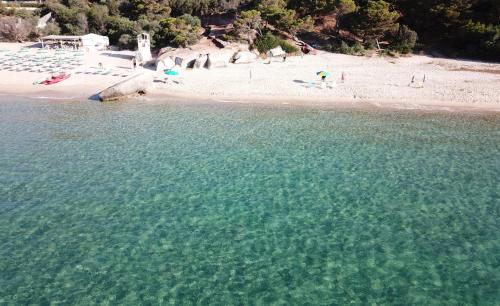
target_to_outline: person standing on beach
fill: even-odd
[[[321,86],[322,89],[326,88],[326,81],[325,83],[326,79],[326,75],[322,75],[321,78],[322,81]]]
[[[415,76],[414,74],[409,84],[408,85],[409,88],[413,83],[414,85],[415,80]]]
[[[133,70],[136,70],[137,64],[137,63],[135,56],[132,60],[132,66]]]

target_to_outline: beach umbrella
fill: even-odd
[[[316,73],[318,76],[323,77],[327,77],[331,75],[330,72],[324,71],[320,71]]]
[[[168,69],[163,72],[167,75],[175,76],[179,75],[179,72],[171,69]]]

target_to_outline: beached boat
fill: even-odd
[[[41,82],[41,84],[48,85],[55,84],[67,79],[72,75],[64,73],[59,73],[61,74],[51,76],[51,77]]]

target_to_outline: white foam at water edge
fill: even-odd
[[[57,97],[41,96],[36,96],[38,97],[34,97],[32,98],[39,99],[46,99],[63,100],[74,99],[77,97]]]
[[[240,103],[245,104],[245,102],[244,101],[232,100],[216,99],[212,99],[213,101],[223,103]]]
[[[61,100],[65,100],[76,99],[76,97],[58,97],[40,96],[35,96],[33,97],[21,95],[7,94],[0,94],[0,96],[18,97],[24,98],[39,99],[46,99]]]

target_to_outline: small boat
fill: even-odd
[[[40,84],[48,85],[55,84],[67,79],[72,75],[64,73],[59,73],[61,74],[51,76],[51,77],[41,82]]]

